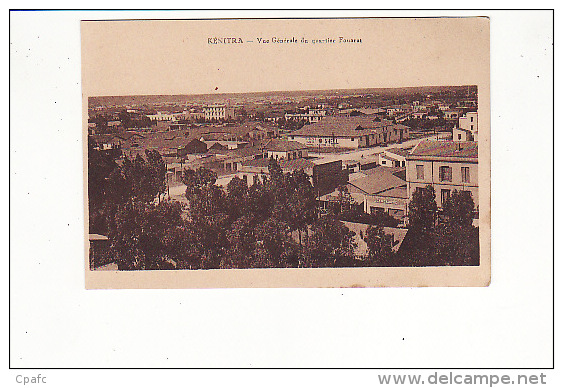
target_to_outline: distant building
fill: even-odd
[[[298,130],[290,133],[287,138],[294,140],[312,148],[323,147],[357,148],[373,146],[393,142],[401,142],[409,138],[409,127],[399,124],[395,124],[390,121],[382,120],[379,121],[369,116],[342,117],[338,116],[330,116],[319,122],[305,126]]]
[[[459,141],[463,142],[470,141],[475,141],[475,139],[472,132],[468,130],[459,128],[455,126],[452,130],[452,139],[455,141]]]
[[[459,130],[464,131],[466,135],[471,133],[471,139],[466,140],[477,141],[478,139],[478,116],[477,112],[467,112],[464,116],[459,118]],[[455,140],[461,140],[461,138],[458,139],[458,136],[456,136],[462,134],[458,132],[458,133],[454,134],[454,141]]]
[[[122,124],[121,121],[117,120],[112,120],[114,121],[109,121],[107,122],[107,126],[110,128],[116,128],[121,127]]]
[[[235,115],[234,111],[234,107],[228,106],[224,104],[213,104],[211,105],[207,105],[203,107],[204,117],[206,121],[219,120],[229,120],[234,119]]]
[[[300,142],[277,139],[272,139],[263,144],[263,148],[266,152],[268,158],[280,159],[284,159],[289,160],[307,157],[307,147]]]
[[[155,114],[151,114],[145,115],[152,121],[172,121],[176,120],[176,119],[175,115],[171,113],[166,113],[158,112]]]
[[[444,202],[454,190],[470,192],[477,207],[479,203],[478,186],[478,142],[470,142],[438,141],[423,140],[406,156],[406,175],[409,197],[410,199],[415,191],[428,185],[432,185],[435,189],[437,206],[441,207]]]
[[[246,138],[253,140],[259,140],[275,138],[279,136],[279,128],[274,126],[262,125],[258,124],[252,129],[247,133]]]
[[[410,114],[410,117],[414,119],[422,119],[426,118],[428,114],[427,111],[419,110],[421,111],[417,111]]]
[[[396,148],[391,148],[393,149],[388,149],[379,154],[379,164],[386,167],[406,167],[406,156],[408,155],[408,151],[404,149]]]
[[[186,124],[177,123],[173,122],[175,123],[170,123],[168,126],[168,130],[172,131],[181,130],[185,130],[188,128]]]
[[[456,110],[448,110],[444,111],[444,119],[449,120],[457,120],[460,116],[460,111]]]
[[[192,140],[185,145],[186,146],[180,147],[178,149],[178,156],[184,156],[188,154],[199,154],[206,153],[207,151],[207,144],[204,142],[198,139],[192,139]]]
[[[310,123],[314,123],[318,122],[325,117],[327,112],[324,108],[307,108],[309,107],[295,113],[286,113],[284,116],[286,120],[304,120]]]
[[[445,103],[438,103],[437,107],[438,109],[439,110],[444,112],[449,110],[450,109],[450,105]]]

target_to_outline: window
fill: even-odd
[[[474,117],[472,115],[470,118],[471,123],[472,122],[474,121]]]
[[[470,181],[470,174],[469,167],[461,167],[461,170],[462,182],[467,183],[471,182]]]
[[[461,134],[458,134],[458,140],[461,140]]]
[[[352,136],[350,140],[353,141],[356,139],[353,137]]]
[[[424,178],[424,166],[422,165],[416,165],[417,179],[418,180],[423,180]]]
[[[471,131],[473,131],[474,127],[475,126],[471,125]]]
[[[444,181],[451,182],[452,180],[452,171],[451,167],[447,166],[440,166],[439,171],[439,177],[440,181]]]
[[[441,192],[441,202],[442,206],[443,206],[445,202],[449,199],[450,195],[450,190],[448,189],[442,189]]]

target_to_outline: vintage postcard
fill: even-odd
[[[85,272],[87,288],[360,287],[488,286],[491,278],[490,231],[490,81],[489,19],[482,17],[424,18],[145,20],[85,21],[81,23],[85,207]]]

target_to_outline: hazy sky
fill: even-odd
[[[304,19],[157,21],[120,21],[82,22],[83,89],[87,95],[179,94],[247,92],[279,90],[341,89],[352,88],[482,84],[489,80],[489,20],[485,18],[390,18],[386,19]],[[245,43],[233,44],[209,44],[208,39],[215,38],[240,38]],[[309,43],[272,43],[272,37],[284,39],[307,39]],[[361,39],[361,43],[338,43],[339,37]],[[336,39],[336,43],[313,44],[312,39]],[[258,37],[270,40],[267,44],[257,42]]]

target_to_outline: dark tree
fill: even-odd
[[[444,203],[440,221],[435,230],[436,242],[436,256],[443,265],[479,265],[479,243],[478,228],[472,227],[473,219],[474,203],[470,191],[457,191],[456,189]]]
[[[246,180],[241,179],[235,176],[231,180],[227,186],[227,195],[226,199],[227,207],[227,211],[230,217],[234,220],[238,219],[239,217],[248,212],[248,201],[249,189]]]
[[[460,226],[470,226],[473,221],[473,216],[475,207],[471,192],[467,191],[460,191],[454,190],[449,197],[443,204],[442,217]]]
[[[112,200],[112,195],[111,191],[108,187],[110,177],[114,172],[119,171],[119,167],[111,157],[99,150],[98,144],[90,136],[88,139],[88,197],[89,219],[89,232],[94,233],[107,234],[107,227],[105,219],[104,207],[106,202]]]
[[[358,246],[354,240],[354,232],[350,231],[344,224],[332,216],[328,215],[318,219],[311,227],[311,234],[307,241],[305,256],[305,266],[312,267],[332,267],[347,266],[355,256],[355,250]]]
[[[435,198],[435,192],[433,186],[429,185],[424,188],[417,189],[413,194],[408,206],[409,210],[408,214],[409,220],[409,227],[423,231],[430,231],[435,226],[437,213],[437,206]]]
[[[299,237],[299,243],[302,244],[302,232],[307,232],[307,226],[313,223],[317,216],[317,205],[313,187],[308,177],[303,170],[299,170],[289,175],[289,182],[288,189],[287,208],[289,212],[288,222],[291,230],[297,230]]]
[[[392,247],[393,239],[393,235],[386,235],[382,226],[376,225],[370,225],[367,229],[364,239],[368,247],[368,260],[371,265],[380,266],[390,266],[394,265]]]
[[[180,203],[166,202],[155,205],[134,199],[122,205],[118,206],[115,221],[110,228],[109,233],[112,249],[116,256],[119,269],[123,270],[168,269],[175,267],[175,263],[169,260],[167,253],[175,258],[180,253],[170,245],[166,246],[166,239],[170,231],[182,227],[183,223],[181,216],[181,207]]]

